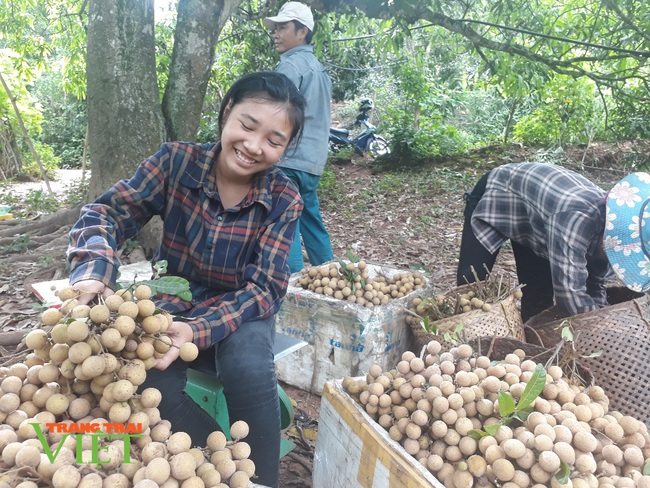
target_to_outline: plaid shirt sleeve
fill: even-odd
[[[161,164],[157,158],[162,152],[144,161],[130,180],[121,180],[92,203],[85,205],[81,210],[81,216],[70,232],[67,256],[71,266],[70,284],[83,280],[92,279],[100,281],[110,288],[115,289],[119,262],[116,252],[126,240],[135,237],[144,225],[155,215],[160,215],[165,199],[166,164]]]
[[[597,240],[593,220],[581,212],[564,212],[553,215],[548,225],[548,250],[554,289],[556,305],[570,316],[603,307],[606,303],[605,274],[601,276],[589,275],[587,256],[589,246]]]

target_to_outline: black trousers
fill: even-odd
[[[524,322],[531,317],[553,305],[553,285],[550,264],[548,260],[535,254],[531,249],[511,240],[512,249],[515,259],[518,279],[520,284],[526,284],[522,289],[521,314]],[[489,172],[478,181],[472,192],[465,194],[464,224],[462,234],[457,279],[458,286],[478,280],[484,280],[494,266],[499,250],[491,254],[476,237],[472,229],[471,222],[472,215],[485,191]]]
[[[162,401],[159,407],[162,418],[171,421],[173,432],[184,431],[190,435],[194,446],[205,447],[208,434],[222,428],[185,392],[187,369],[191,367],[218,375],[224,389],[230,423],[240,420],[246,421],[250,429],[249,435],[243,440],[251,446],[251,458],[255,464],[257,477],[254,481],[269,487],[278,488],[279,482],[281,420],[273,351],[273,344],[275,336],[275,321],[274,317],[245,323],[215,346],[201,351],[199,357],[191,364],[178,359],[163,371],[148,369],[146,381],[139,388],[140,392],[148,387],[155,387],[162,392]]]

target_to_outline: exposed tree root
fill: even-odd
[[[49,234],[63,227],[71,227],[79,217],[79,208],[63,209],[49,215],[36,220],[17,224],[13,222],[6,224],[2,220],[0,226],[0,239],[5,238],[13,238],[16,234],[41,235]]]
[[[14,253],[8,255],[0,261],[0,265],[19,263],[34,263],[50,256],[55,262],[65,255],[68,243],[68,235],[71,227],[78,218],[79,210],[75,208],[62,210],[50,215],[31,222],[24,222],[18,225],[0,225],[0,249],[12,251],[11,246],[15,246]],[[24,243],[17,243],[17,238],[20,234],[29,236]]]
[[[25,250],[33,250],[38,249],[48,244],[53,243],[53,240],[63,236],[67,237],[71,227],[65,226],[42,235],[35,235],[29,234],[29,239],[24,243]],[[0,238],[0,247],[11,246],[16,240],[16,236],[11,238]]]
[[[23,262],[27,263],[40,261],[49,256],[55,259],[65,255],[68,244],[68,230],[59,232],[58,235],[51,235],[44,237],[36,242],[36,246],[27,245],[25,251],[13,254],[6,257],[2,262],[9,263]],[[0,240],[0,247],[3,245]]]
[[[12,331],[4,332],[0,332],[0,345],[4,346],[11,345],[16,345],[20,343],[25,336],[31,329],[23,329],[21,330]]]
[[[59,260],[54,262],[52,265],[45,268],[40,268],[37,270],[28,274],[25,279],[25,284],[31,284],[39,281],[52,280],[57,280],[66,277],[66,263],[64,255],[61,255]]]

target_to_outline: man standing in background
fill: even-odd
[[[302,3],[290,1],[284,4],[276,16],[264,18],[264,26],[274,32],[273,36],[275,49],[282,56],[275,70],[285,75],[294,82],[306,100],[305,122],[303,135],[297,146],[289,150],[277,165],[297,186],[304,203],[304,211],[298,223],[295,239],[290,252],[289,265],[292,273],[300,271],[304,266],[301,241],[301,236],[311,265],[318,265],[333,259],[332,247],[329,234],[325,228],[320,211],[317,189],[327,158],[331,105],[331,81],[325,69],[315,56],[311,43],[314,27],[314,19],[310,7]]]

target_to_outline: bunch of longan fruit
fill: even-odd
[[[170,422],[162,418],[158,409],[162,396],[155,387],[135,393],[145,380],[147,370],[173,346],[165,332],[172,323],[172,315],[157,308],[151,299],[153,291],[145,284],[132,289],[119,290],[107,298],[98,297],[89,305],[79,305],[77,298],[81,293],[70,286],[60,290],[61,308],[48,308],[41,316],[43,327],[29,332],[25,338],[25,345],[32,350],[21,363],[0,367],[0,488],[18,486],[25,488],[48,486],[55,488],[99,487],[248,487],[255,470],[248,443],[242,441],[248,434],[248,424],[235,421],[230,430],[233,441],[228,441],[222,432],[211,432],[205,447],[193,447],[186,432],[172,432]],[[130,445],[126,445],[122,436],[93,438],[87,434],[82,437],[82,463],[77,457],[79,446],[75,435],[68,436],[46,426],[53,423],[142,425],[142,436],[132,436]],[[196,345],[188,343],[180,347],[180,358],[190,362],[199,355]],[[49,460],[33,423],[38,423],[52,453],[59,452],[53,463]],[[104,446],[99,452],[100,465],[91,465],[93,441]],[[125,463],[125,448],[131,461]]]
[[[426,286],[426,280],[423,274],[419,272],[402,272],[389,277],[381,275],[370,277],[370,271],[367,264],[363,261],[355,262],[332,262],[325,265],[303,268],[300,273],[298,285],[305,289],[341,300],[345,300],[369,308],[387,304],[392,299],[401,298],[415,290],[421,289]]]
[[[435,321],[476,310],[481,310],[485,312],[491,312],[494,305],[505,297],[496,295],[479,297],[474,290],[469,290],[463,293],[455,293],[439,294],[433,297],[415,297],[408,305],[408,310],[412,313],[405,318],[408,324],[414,323],[418,324],[425,318]],[[515,299],[520,299],[522,295],[521,289],[516,289],[511,292]]]
[[[378,365],[373,365],[365,378],[344,378],[342,386],[388,434],[448,488],[488,487],[520,488],[567,487],[581,488],[650,487],[650,476],[645,474],[650,457],[650,436],[644,422],[608,409],[609,400],[600,386],[585,388],[569,383],[559,365],[546,368],[546,383],[541,393],[532,404],[532,410],[524,421],[511,418],[509,423],[501,420],[498,398],[504,392],[518,402],[537,366],[521,349],[506,355],[503,361],[495,361],[474,352],[471,346],[463,344],[443,353],[439,341],[430,341],[419,357],[407,350],[395,370],[385,371]]]

